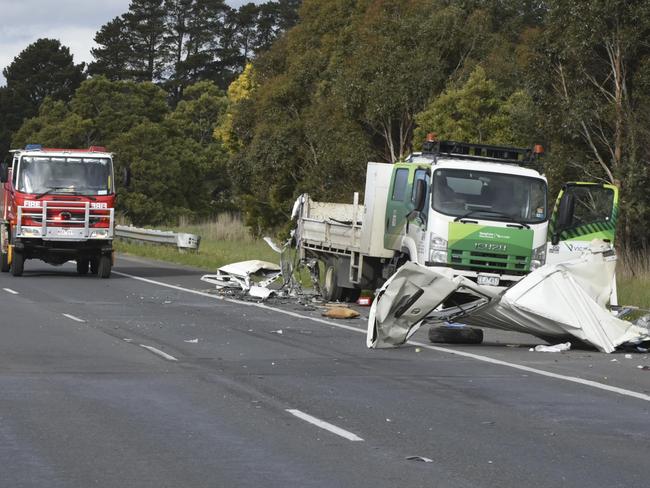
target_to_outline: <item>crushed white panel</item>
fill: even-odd
[[[623,343],[632,342],[637,343],[650,340],[650,332],[647,328],[616,318],[605,306],[610,295],[615,268],[615,256],[609,247],[597,241],[580,258],[563,263],[546,265],[532,272],[502,294],[487,286],[480,286],[461,276],[453,278],[446,268],[428,268],[410,262],[398,270],[381,289],[371,309],[367,334],[367,345],[372,348],[401,346],[425,320],[459,320],[469,325],[528,333],[545,339],[574,337],[604,352],[612,352]],[[475,301],[457,306],[449,305],[454,293],[458,291],[475,295]]]
[[[279,265],[265,261],[255,260],[234,263],[220,267],[215,274],[202,275],[201,280],[216,285],[217,289],[230,288],[241,289],[245,291],[249,291],[251,286],[266,287],[272,283],[282,275],[281,269]]]

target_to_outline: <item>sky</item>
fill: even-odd
[[[50,38],[57,39],[71,50],[75,63],[92,61],[90,50],[94,45],[93,38],[100,27],[115,17],[128,11],[130,0],[0,0],[0,14],[2,18],[0,25],[0,85],[6,84],[1,70],[12,62],[15,57],[30,44],[40,38]],[[237,7],[252,0],[229,0],[227,4]],[[261,0],[253,1],[260,4]]]

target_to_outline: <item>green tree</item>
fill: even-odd
[[[450,88],[434,99],[424,111],[415,116],[417,126],[414,139],[422,142],[428,132],[435,132],[442,139],[446,139],[470,142],[530,146],[530,121],[534,114],[530,98],[521,90],[514,92],[507,99],[500,97],[496,82],[487,78],[484,68],[477,66],[464,84],[457,88]]]
[[[84,64],[74,64],[69,48],[62,46],[58,40],[48,39],[39,39],[23,50],[3,72],[6,79],[6,87],[0,88],[0,111],[3,115],[0,121],[0,150],[4,153],[9,149],[9,145],[12,135],[21,125],[23,120],[36,114],[41,103],[48,97],[58,100],[69,100],[85,77],[84,72]]]
[[[132,73],[137,81],[157,81],[161,79],[163,72],[165,60],[167,56],[164,41],[165,29],[165,11],[163,7],[163,0],[131,0],[128,11],[122,17],[125,23],[131,45],[132,56],[129,63]]]
[[[650,4],[641,1],[607,0],[584,2],[572,0],[556,0],[548,2],[549,12],[544,32],[535,38],[533,63],[535,76],[530,76],[529,82],[534,88],[539,104],[548,115],[545,131],[551,136],[553,153],[563,155],[566,161],[564,175],[607,181],[622,187],[622,217],[621,236],[625,245],[637,245],[645,239],[648,233],[638,232],[650,218],[650,203],[645,190],[648,184],[649,136],[644,120],[650,107],[644,86],[647,75],[645,69],[650,59],[650,49],[645,41],[650,34]]]
[[[89,64],[88,72],[92,75],[102,75],[111,80],[123,80],[130,79],[132,74],[131,69],[131,62],[134,57],[133,48],[127,25],[123,17],[116,17],[99,29],[94,38],[94,40],[98,47],[91,49],[91,53],[95,60]]]

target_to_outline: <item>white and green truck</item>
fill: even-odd
[[[540,169],[541,146],[527,149],[436,140],[429,136],[422,151],[394,164],[368,162],[363,205],[356,193],[352,204],[317,202],[305,194],[299,198],[294,208],[297,224],[294,236],[302,261],[323,264],[310,269],[320,270],[320,286],[323,297],[328,300],[355,300],[362,289],[376,289],[403,263],[411,261],[427,266],[445,266],[483,286],[508,287],[548,261],[553,263],[573,258],[586,248],[594,237],[614,242],[619,190],[613,185],[590,183],[566,183],[550,213],[547,181]]]

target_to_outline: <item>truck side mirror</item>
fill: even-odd
[[[555,227],[555,231],[551,237],[551,241],[552,245],[557,245],[559,242],[561,233],[569,227],[573,219],[575,207],[575,196],[569,189],[562,197],[559,204],[558,215]]]
[[[3,183],[7,182],[8,180],[9,163],[6,160],[1,163],[0,164],[0,182]]]
[[[415,183],[415,189],[414,206],[416,211],[421,212],[423,211],[426,198],[427,186],[427,182],[423,179],[417,179]]]
[[[130,168],[126,167],[124,167],[122,173],[122,183],[124,187],[129,187],[131,178],[131,173]]]

